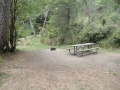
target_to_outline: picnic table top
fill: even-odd
[[[75,47],[80,46],[86,46],[96,44],[94,43],[85,43],[81,44],[75,44],[70,46],[75,46],[73,47],[77,46]]]

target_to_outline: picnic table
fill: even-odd
[[[81,56],[83,56],[84,53],[90,51],[88,52],[93,52],[93,49],[97,54],[98,50],[98,47],[94,47],[92,46],[96,44],[94,43],[85,43],[81,44],[75,44],[70,46],[72,46],[74,51],[73,54],[73,55],[77,55],[78,52],[81,52]],[[69,47],[69,53],[71,49]]]

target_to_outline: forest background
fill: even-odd
[[[35,36],[40,35],[40,39],[42,43],[50,45],[67,45],[79,43],[85,43],[90,42],[97,43],[100,47],[107,48],[111,48],[109,47],[115,48],[119,48],[120,44],[120,0],[11,0],[10,17],[10,26],[6,44],[4,47],[5,51],[9,51],[13,52],[16,50],[17,42],[19,42],[20,38],[25,38],[31,35]]]

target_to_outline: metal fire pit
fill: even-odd
[[[55,48],[50,48],[51,51],[55,51],[57,49]]]

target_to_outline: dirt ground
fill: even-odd
[[[0,90],[120,90],[120,54],[102,53],[98,52],[97,54],[93,54],[81,57],[70,55],[67,50],[63,49],[58,49],[55,51],[51,51],[48,49],[44,50],[32,51],[22,51],[17,54],[14,54],[10,56],[8,55],[6,59],[7,61],[8,62],[0,63],[0,68],[1,68],[0,72],[3,72],[7,74],[10,74],[11,76],[5,80],[3,84],[0,86]]]

